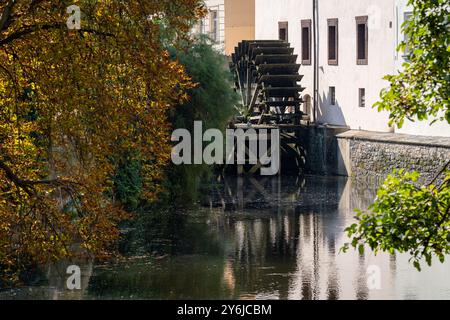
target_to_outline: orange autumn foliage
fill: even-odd
[[[42,0],[0,0],[0,272],[8,273],[28,264],[42,263],[70,256],[75,252],[85,252],[97,255],[107,255],[110,247],[118,237],[118,224],[127,214],[110,198],[114,168],[110,160],[113,155],[132,150],[142,158],[145,198],[154,199],[160,190],[163,169],[170,159],[168,110],[187,99],[186,90],[193,86],[180,63],[170,61],[162,40],[162,33],[170,30],[170,36],[164,35],[165,42],[176,42],[188,37],[192,24],[203,12],[202,0],[93,1],[87,0],[58,1]],[[67,7],[75,4],[81,9],[81,30],[69,30],[66,24],[68,18]]]

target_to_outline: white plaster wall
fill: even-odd
[[[370,107],[378,100],[380,91],[387,83],[381,78],[392,71],[394,67],[394,34],[390,28],[390,22],[394,23],[393,6],[393,0],[382,0],[375,2],[371,0],[348,1],[336,0],[320,0],[319,5],[319,99],[318,122],[348,126],[352,129],[358,129],[380,131],[390,131],[387,113],[379,113]],[[295,52],[299,55],[301,48],[301,29],[300,20],[313,18],[312,0],[256,0],[256,39],[275,39],[278,34],[278,21],[289,21],[289,41],[295,48]],[[369,64],[366,66],[356,65],[356,25],[355,16],[369,15]],[[339,66],[329,66],[327,56],[327,18],[339,18]],[[304,94],[308,94],[313,98],[313,65],[301,67],[300,73],[305,76],[302,85],[306,87]],[[366,108],[358,108],[358,88],[366,88]],[[335,86],[337,106],[330,105],[329,86]]]
[[[406,134],[413,134],[431,136],[439,136],[450,137],[450,125],[445,121],[439,121],[431,125],[433,118],[428,121],[417,121],[413,122],[406,120],[404,125],[401,129],[397,128],[395,132]],[[404,22],[404,18],[405,12],[412,12],[412,8],[407,5],[409,0],[396,0],[395,9],[395,13],[398,18],[396,37],[397,35],[396,43],[397,47],[404,39],[404,35],[403,35],[401,27]],[[405,61],[404,56],[401,52],[398,52],[395,57],[395,68],[394,72],[397,72],[402,69],[402,66]]]
[[[382,79],[385,75],[396,73],[402,63],[402,56],[395,51],[402,36],[398,29],[402,22],[407,0],[360,0],[356,1],[344,0],[319,0],[319,99],[318,122],[348,126],[352,129],[356,129],[386,132],[393,131],[388,125],[388,112],[379,112],[371,107],[379,100],[380,91],[389,83]],[[312,0],[256,0],[256,22],[255,31],[256,39],[278,39],[278,21],[289,21],[289,41],[295,49],[295,53],[300,55],[301,45],[301,20],[313,18]],[[356,65],[356,27],[355,16],[369,16],[369,32],[368,65]],[[329,66],[327,58],[327,18],[339,18],[339,66]],[[404,127],[397,132],[413,134],[450,136],[448,123],[435,124],[432,128],[426,123],[406,123]],[[307,87],[303,94],[313,96],[313,66],[301,66],[300,73],[304,75],[302,86]],[[358,104],[358,88],[366,88],[366,108],[360,108]],[[337,106],[330,105],[329,86],[335,86]],[[298,63],[302,62],[299,55]],[[397,21],[397,14],[401,21]]]
[[[319,2],[319,31],[320,37],[319,48],[320,52],[319,63],[321,103],[319,109],[319,121],[349,126],[353,129],[359,129],[381,131],[391,131],[387,124],[388,116],[387,112],[379,113],[371,107],[379,98],[380,90],[388,84],[382,78],[393,69],[394,42],[393,26],[394,22],[392,0],[380,0],[376,2],[371,0],[350,1],[327,0]],[[356,25],[355,16],[369,16],[368,47],[368,65],[356,65]],[[328,66],[327,53],[327,18],[335,18],[339,18],[339,66]],[[366,88],[366,108],[359,108],[358,88]],[[336,106],[330,105],[329,86],[336,86]]]
[[[450,124],[445,121],[439,121],[431,125],[432,120],[424,121],[417,121],[413,122],[406,120],[402,128],[401,129],[397,128],[396,132],[405,134],[420,135],[428,136],[445,137],[450,137]]]

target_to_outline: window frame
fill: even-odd
[[[327,19],[327,38],[328,42],[327,47],[328,45],[327,55],[328,65],[332,65],[337,66],[339,62],[339,22],[338,18],[330,18],[332,19]],[[335,53],[335,59],[330,59],[330,27],[334,27],[335,29],[335,34],[334,36],[335,40],[335,49],[334,47]]]
[[[210,10],[210,23],[209,30],[210,36],[213,41],[217,43],[220,39],[219,20],[219,10]],[[215,13],[215,18],[214,16]]]
[[[204,34],[205,32],[205,23],[204,19],[200,19],[199,24],[199,32],[200,34]]]
[[[279,40],[284,40],[280,38],[280,33],[282,29],[284,29],[286,33],[286,39],[283,41],[289,42],[289,36],[288,21],[280,21],[282,22],[278,22],[278,28]]]
[[[356,61],[357,65],[368,65],[368,36],[369,38],[368,29],[368,16],[359,16],[355,18],[356,22]],[[360,59],[358,55],[359,53],[359,40],[360,42],[359,35],[359,25],[363,25],[361,24],[365,25],[365,41],[364,45],[365,57],[364,59]]]
[[[312,63],[312,52],[311,43],[312,37],[311,33],[312,21],[311,19],[304,19],[306,20],[301,20],[301,61],[302,65],[311,65]],[[308,29],[308,37],[307,41],[308,45],[308,59],[304,59],[304,50],[303,45],[304,47],[304,42],[303,35],[304,37],[303,31],[304,27]]]
[[[413,15],[413,12],[411,11],[407,11],[403,12],[403,24],[406,24],[410,19]],[[402,52],[402,56],[404,60],[408,60],[408,58],[410,54],[412,51],[408,46],[405,46],[405,49],[403,53]],[[410,39],[408,39],[408,35],[404,32],[402,27],[402,42],[406,42],[405,43]]]
[[[364,88],[358,88],[358,102],[359,108],[365,108],[366,106],[366,89]]]
[[[336,100],[336,87],[334,86],[329,86],[330,100],[330,104],[331,106],[335,106],[337,105]]]

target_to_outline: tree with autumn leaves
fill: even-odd
[[[142,164],[141,168],[143,192],[148,199],[155,199],[159,192],[164,168],[170,159],[170,125],[167,117],[169,109],[188,100],[186,91],[193,86],[183,67],[176,61],[171,60],[165,49],[168,41],[175,44],[188,38],[192,25],[204,11],[202,0],[157,0],[111,1],[73,0],[69,1],[41,0],[0,0],[0,273],[13,275],[22,267],[67,257],[77,252],[94,254],[98,256],[107,255],[119,234],[118,223],[127,215],[113,195],[114,155],[129,154],[139,158]],[[77,5],[81,12],[80,29],[69,30],[66,22],[69,17],[67,7]]]

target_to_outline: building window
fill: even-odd
[[[331,65],[338,65],[338,19],[328,19],[328,64]]]
[[[311,112],[312,108],[311,106],[312,104],[312,100],[310,95],[306,94],[303,98],[304,101],[303,106],[303,113],[306,115],[311,116]]]
[[[404,24],[405,22],[404,28],[408,27],[407,26],[408,21],[410,20],[412,16],[412,12],[405,12],[404,15]],[[407,59],[411,52],[411,50],[409,46],[406,46],[405,49],[404,54],[404,58]],[[404,33],[404,39],[403,39],[405,43],[408,43],[409,39],[409,35],[406,33]]]
[[[330,100],[330,104],[333,106],[337,105],[336,104],[336,89],[333,85],[332,87],[329,87]]]
[[[203,19],[200,19],[198,27],[199,28],[199,32],[200,34],[204,34],[205,32],[205,23]]]
[[[219,40],[219,36],[218,31],[219,33],[218,20],[218,12],[217,10],[214,10],[210,11],[210,35],[211,39],[217,42]]]
[[[302,39],[301,40],[302,46],[301,50],[302,62],[303,65],[311,65],[311,20],[302,20],[301,23],[301,35]]]
[[[279,22],[279,40],[284,40],[282,41],[288,42],[288,22]]]
[[[365,108],[366,104],[365,89],[366,88],[359,88],[359,107],[361,108]]]
[[[357,64],[360,65],[367,65],[368,63],[368,16],[362,16],[360,17],[356,17],[356,21],[357,43]]]

